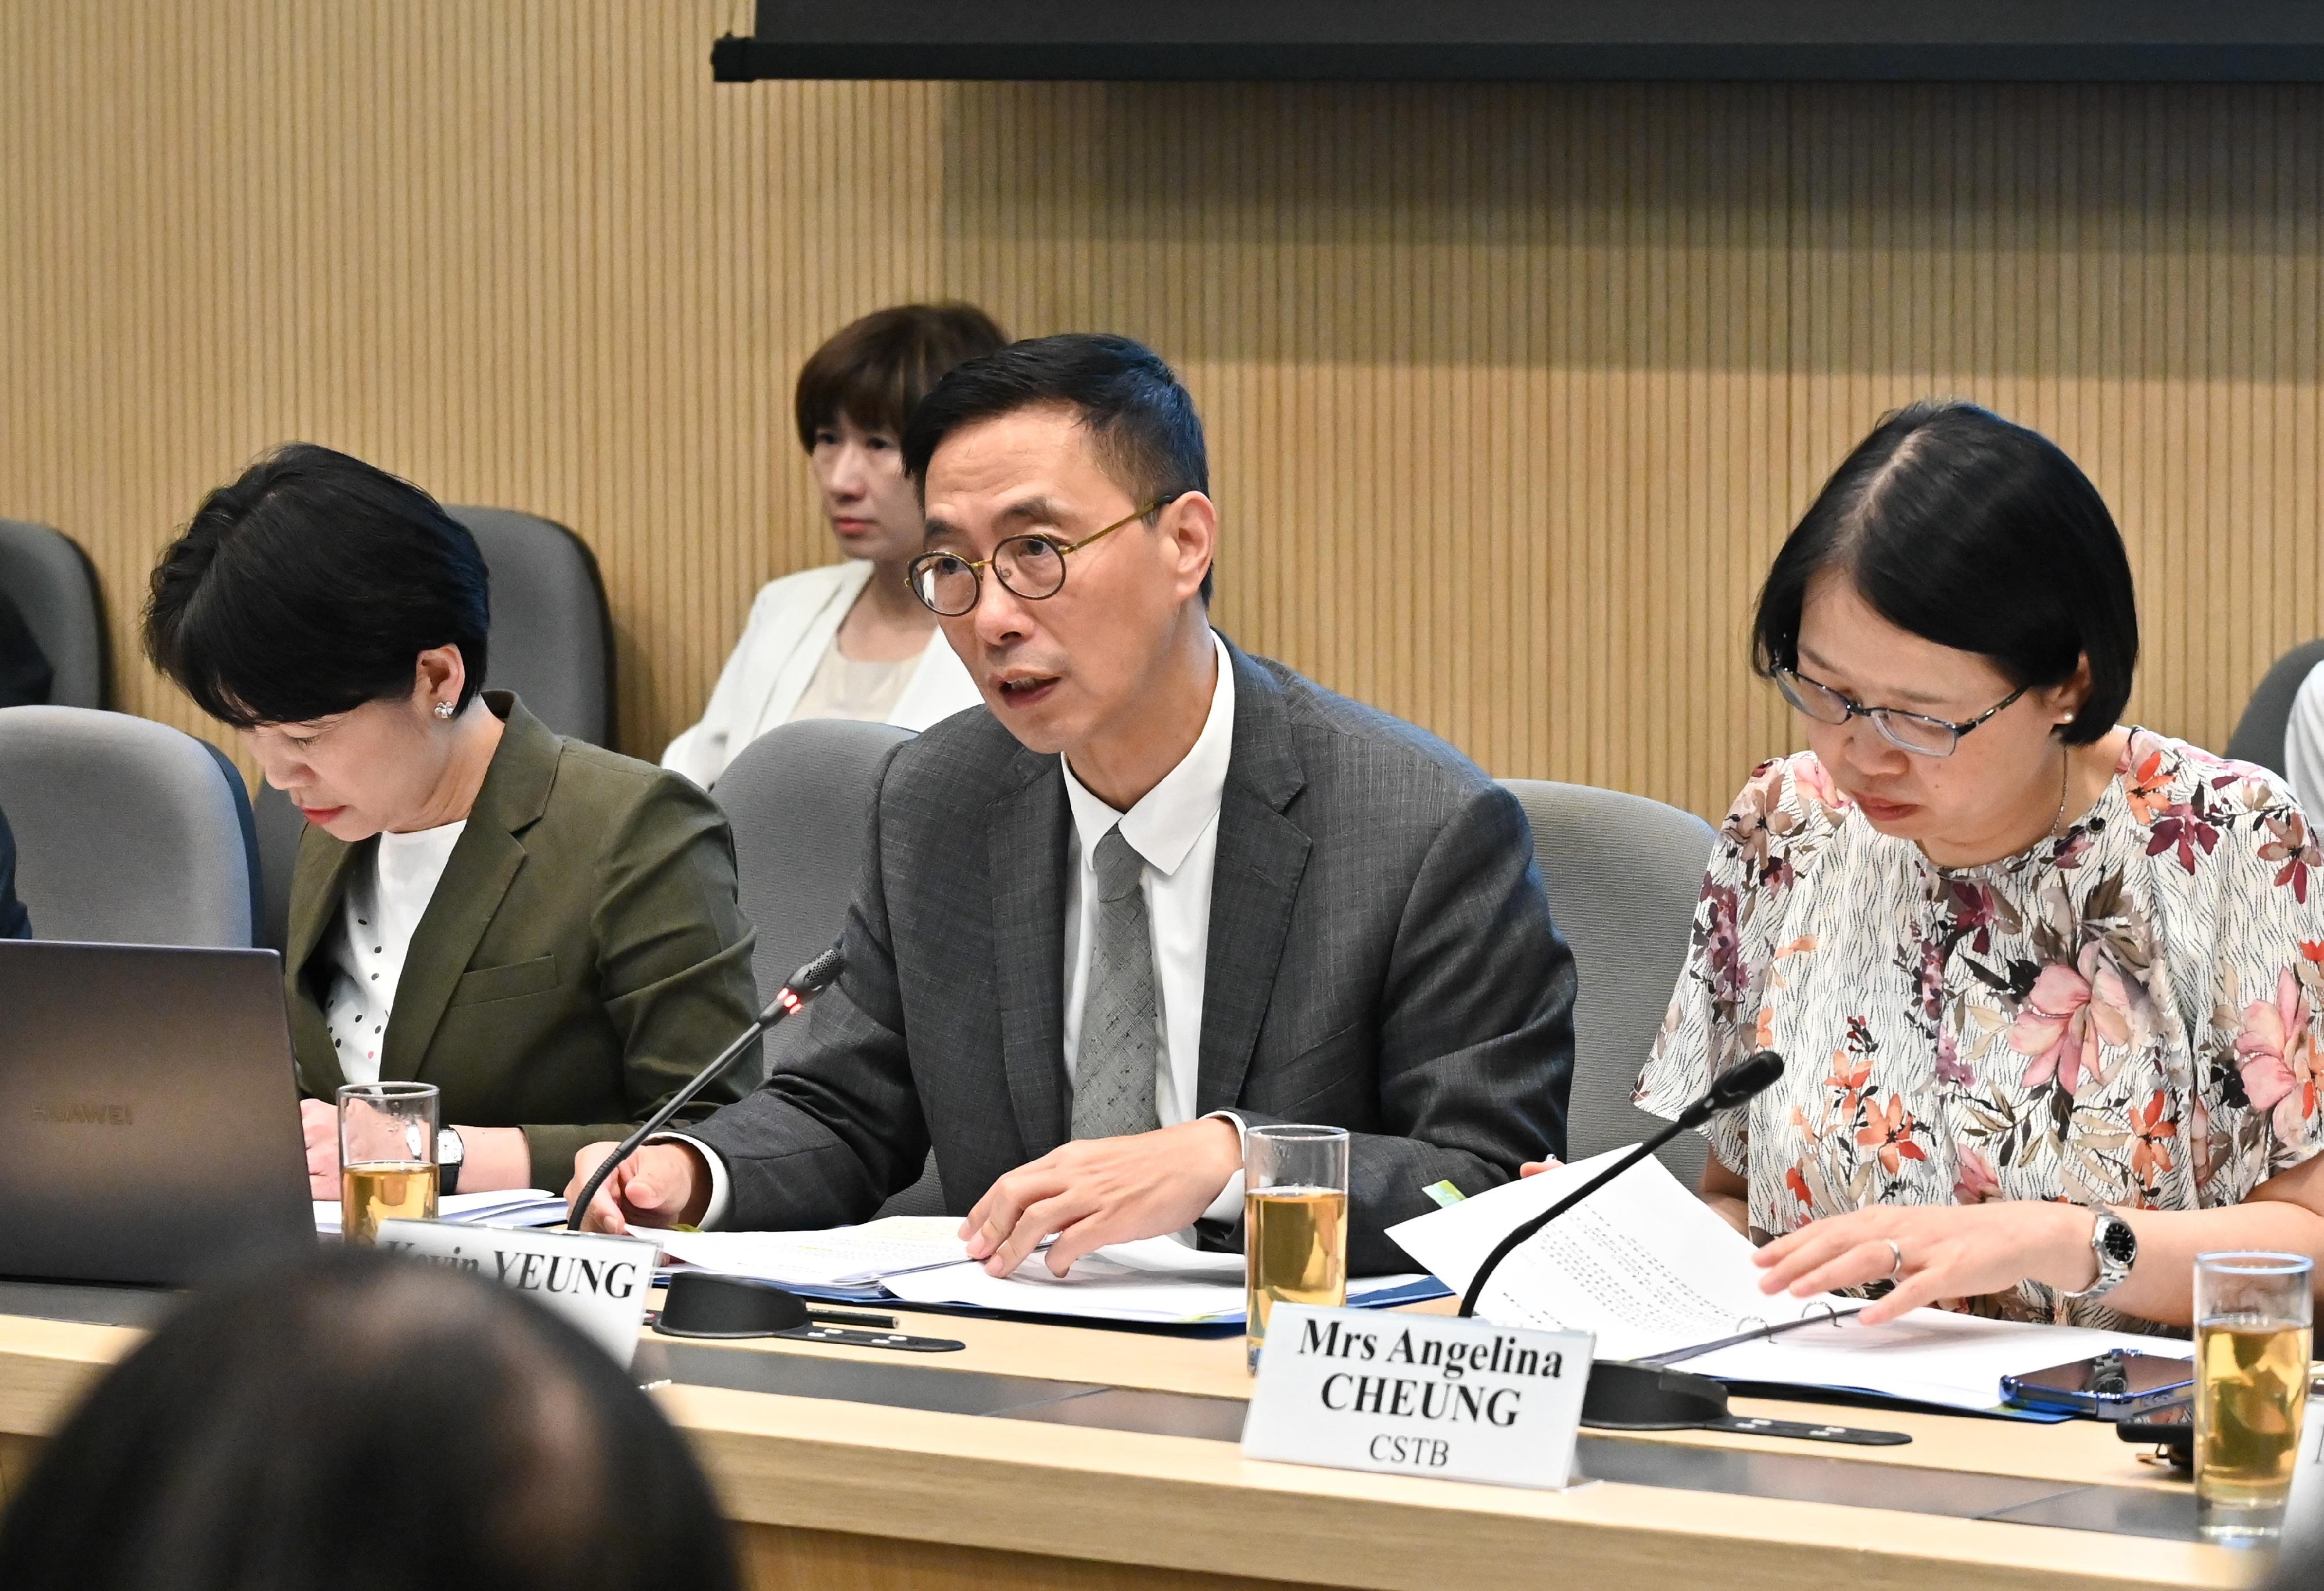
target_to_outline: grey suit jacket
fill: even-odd
[[[1198,1071],[1198,1111],[1234,1108],[1250,1125],[1299,1120],[1351,1130],[1350,1265],[1360,1273],[1410,1268],[1382,1228],[1434,1207],[1422,1189],[1445,1178],[1471,1195],[1511,1178],[1523,1160],[1564,1152],[1574,964],[1552,922],[1518,803],[1455,750],[1409,724],[1324,691],[1286,667],[1231,649],[1237,695],[1231,760],[1220,814]],[[848,966],[840,982],[811,1007],[807,1044],[753,1093],[689,1130],[726,1161],[735,1228],[812,1228],[860,1221],[918,1177],[932,1144],[949,1208],[964,1214],[999,1177],[1068,1139],[1070,1088],[1062,1055],[1064,869],[1071,825],[1059,758],[1028,751],[984,709],[947,719],[892,752],[879,777],[865,873],[844,928]],[[1204,1230],[1206,1244],[1240,1244],[1237,1230]]]

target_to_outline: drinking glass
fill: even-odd
[[[346,1243],[373,1243],[383,1219],[432,1219],[437,1216],[438,1174],[437,1147],[440,1099],[437,1086],[401,1081],[348,1084],[337,1090],[339,1145],[342,1171],[342,1238]]]
[[[2195,1278],[2196,1390],[2194,1447],[2199,1530],[2209,1540],[2233,1541],[2272,1538],[2279,1533],[2298,1455],[2309,1384],[2312,1326],[2311,1260],[2297,1255],[2225,1251],[2197,1255]]]
[[[1246,1196],[1247,1368],[1256,1372],[1272,1306],[1279,1301],[1330,1307],[1345,1305],[1349,1136],[1344,1129],[1323,1126],[1271,1125],[1250,1127],[1245,1138]]]

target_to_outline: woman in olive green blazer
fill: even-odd
[[[709,798],[689,782],[643,763],[552,734],[507,693],[486,692],[479,704],[505,723],[482,786],[410,947],[379,1059],[378,1077],[438,1084],[445,1122],[522,1128],[533,1188],[562,1189],[584,1145],[622,1136],[749,1024],[758,1008],[727,823]],[[366,851],[311,825],[303,838],[294,877],[286,959],[294,1048],[306,1090],[327,1100],[345,1079],[324,1017],[329,974],[317,962],[349,869]],[[705,1092],[699,1115],[738,1096],[732,1074]]]
[[[521,1186],[561,1190],[582,1145],[626,1134],[750,1023],[758,1005],[728,824],[705,793],[678,775],[551,733],[509,694],[480,692],[489,613],[485,569],[469,534],[418,488],[328,449],[295,445],[210,495],[156,569],[146,619],[147,650],[202,706],[238,728],[270,783],[288,792],[309,819],[294,876],[285,966],[316,1197],[338,1195],[334,1091],[346,1081],[420,1081],[440,1088],[447,1181],[463,1191]],[[704,1115],[740,1092],[731,1071],[691,1108]]]

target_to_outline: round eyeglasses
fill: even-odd
[[[1777,668],[1774,677],[1780,692],[1791,705],[1809,719],[1830,725],[1842,725],[1857,715],[1868,719],[1878,733],[1893,746],[1914,755],[1939,759],[1951,755],[1962,736],[1996,716],[2023,696],[2031,686],[2020,687],[2003,701],[1969,721],[1957,722],[1892,707],[1867,707],[1841,693],[1789,668]]]
[[[909,586],[924,605],[941,617],[959,617],[973,612],[980,602],[982,572],[989,567],[1004,588],[1023,600],[1043,600],[1056,595],[1065,582],[1066,556],[1087,547],[1125,526],[1159,511],[1184,493],[1171,492],[1079,540],[1067,542],[1043,533],[1025,533],[1002,539],[989,559],[972,561],[947,551],[923,553],[907,566]]]

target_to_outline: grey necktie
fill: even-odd
[[[1072,1136],[1077,1139],[1140,1133],[1157,1129],[1157,1076],[1159,1045],[1149,921],[1140,884],[1144,860],[1116,827],[1097,842],[1093,858],[1099,903],[1074,1076]]]

